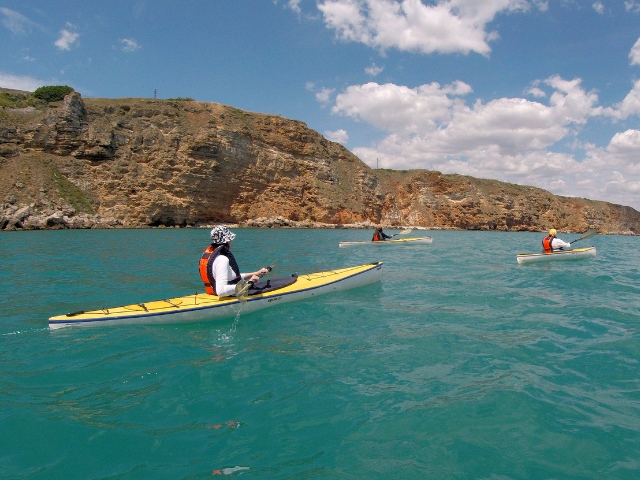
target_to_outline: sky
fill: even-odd
[[[543,188],[555,194],[603,200],[640,209],[640,0],[192,0],[188,1],[0,0],[0,87],[32,91],[43,85],[70,85],[86,98],[190,98],[300,120],[327,138],[340,143],[373,168],[437,170]]]

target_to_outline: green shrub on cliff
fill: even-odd
[[[34,97],[44,100],[48,102],[53,102],[62,100],[65,96],[74,91],[75,90],[71,87],[64,85],[62,86],[44,86],[37,88],[33,94]]]

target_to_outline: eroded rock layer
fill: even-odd
[[[299,121],[285,119],[281,116],[247,112],[221,104],[179,100],[133,99],[85,99],[75,92],[47,108],[5,108],[0,111],[0,202],[0,229],[174,226],[196,226],[221,222],[266,226],[403,225],[444,228],[540,231],[553,226],[560,230],[582,231],[595,226],[602,233],[635,233],[640,231],[640,214],[631,208],[605,202],[555,196],[541,189],[424,170],[401,171],[373,170],[342,146],[328,140]]]

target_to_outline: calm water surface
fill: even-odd
[[[385,261],[381,283],[276,307],[231,319],[185,325],[72,328],[48,332],[47,317],[71,311],[160,299],[203,291],[197,271],[199,257],[209,241],[206,229],[4,232],[0,240],[0,479],[191,479],[241,476],[245,478],[310,478],[640,479],[640,238],[600,236],[582,243],[598,247],[596,259],[545,265],[519,266],[515,254],[538,251],[542,234],[432,231],[433,245],[337,248],[339,240],[369,240],[371,232],[347,230],[239,230],[233,248],[241,268],[249,270],[278,261],[273,277]]]

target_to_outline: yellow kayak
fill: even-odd
[[[56,329],[71,326],[106,326],[134,324],[155,324],[196,322],[236,316],[241,307],[243,313],[247,313],[279,304],[303,299],[324,294],[358,287],[379,281],[381,276],[382,261],[368,264],[321,272],[299,275],[295,279],[287,278],[283,287],[279,288],[250,291],[250,294],[243,303],[235,297],[220,297],[204,293],[96,310],[86,311],[81,310],[64,315],[53,316],[49,320],[49,329]],[[286,279],[273,279],[273,283],[278,285],[278,280]],[[256,286],[268,283],[261,280]]]

